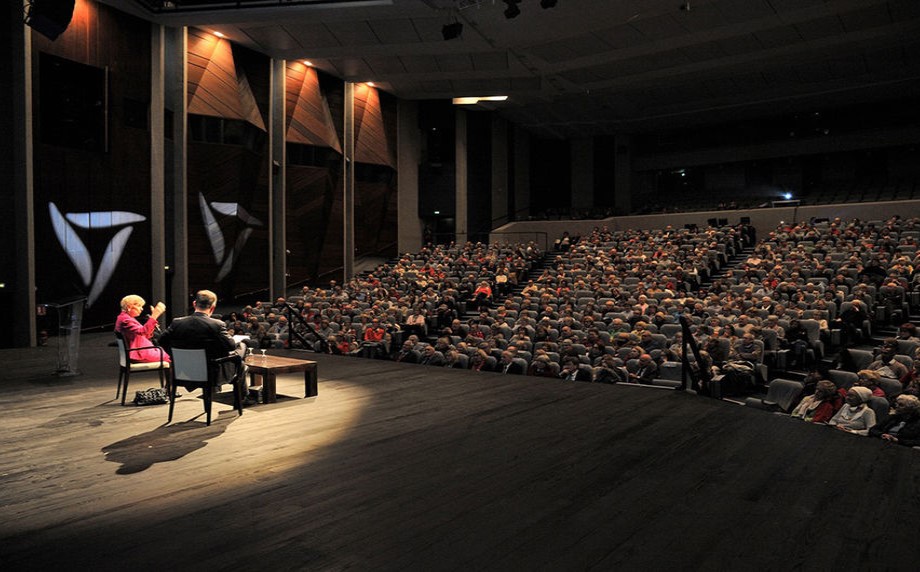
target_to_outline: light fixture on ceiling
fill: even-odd
[[[487,101],[506,101],[509,97],[505,95],[501,95],[497,96],[479,96],[457,97],[452,99],[452,103],[455,105],[474,105],[480,102]]]
[[[541,0],[540,4],[543,9],[554,8],[557,4],[557,0]]]
[[[460,21],[456,21],[448,24],[445,24],[442,28],[442,35],[444,40],[447,41],[461,37],[463,29],[463,25]]]
[[[302,62],[305,66],[310,67],[314,67],[314,65],[311,61],[307,60],[302,60]]]
[[[376,84],[373,82],[372,82],[368,81],[370,82],[365,82],[365,85],[369,87],[376,87]]]
[[[222,39],[226,37],[224,34],[218,31],[214,31],[213,34],[215,36]]]
[[[512,19],[520,15],[521,11],[518,5],[522,0],[502,0],[508,6],[504,11],[504,16],[508,19]]]

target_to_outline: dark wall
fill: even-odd
[[[196,115],[190,115],[187,157],[189,286],[191,291],[207,288],[215,291],[221,299],[228,300],[264,297],[267,290],[269,259],[269,198],[268,194],[269,178],[268,137],[263,129],[243,119]],[[263,124],[267,123],[269,103],[270,62],[268,57],[232,44],[234,73],[248,84]],[[239,96],[237,88],[211,94],[228,100]],[[237,205],[237,211],[229,214],[219,211],[220,203]]]
[[[571,155],[569,141],[555,140],[533,139],[531,147],[531,212],[540,212],[552,209],[567,208],[571,206]]]
[[[85,327],[113,323],[120,298],[132,292],[149,299],[150,205],[150,138],[148,120],[150,97],[150,24],[95,3],[79,3],[70,27],[53,43],[39,34],[32,34],[34,91],[36,263],[37,298],[43,303],[82,294],[93,296],[84,318]],[[73,119],[87,114],[102,117],[104,141],[98,141],[98,122],[88,121],[74,129],[69,126]],[[54,208],[60,213],[56,231],[51,219]],[[133,213],[128,219],[110,216],[112,212]],[[56,139],[53,134],[70,129],[71,136]],[[79,73],[75,84],[71,71],[83,69],[92,73]],[[66,236],[67,251],[58,238]],[[108,100],[94,101],[99,92]],[[68,92],[60,94],[62,80]],[[49,68],[56,61],[58,70]],[[79,94],[91,94],[90,100]]]
[[[444,101],[421,101],[419,105],[419,122],[421,153],[419,160],[418,181],[419,200],[418,201],[419,217],[425,219],[437,217],[454,217],[456,204],[456,118],[452,103]]]
[[[492,114],[487,112],[468,112],[467,117],[467,166],[468,188],[467,204],[468,212],[468,232],[471,240],[486,241],[492,225]]]

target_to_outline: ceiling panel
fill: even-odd
[[[776,13],[766,0],[722,0],[716,3],[716,7],[727,22],[734,24],[762,18],[775,17]]]
[[[241,28],[240,33],[245,34],[260,46],[262,49],[267,51],[279,47],[285,50],[296,49],[302,47],[294,37],[285,28],[277,26],[267,26],[265,27],[251,27]]]
[[[765,49],[770,49],[784,47],[798,43],[802,41],[802,36],[794,26],[780,26],[754,32],[753,34]]]
[[[826,0],[769,0],[770,6],[779,14],[783,14],[817,6],[821,6],[827,3]]]
[[[405,55],[400,58],[405,69],[408,73],[417,74],[427,74],[440,71],[435,57],[430,55]]]
[[[382,78],[388,75],[399,75],[407,72],[400,58],[393,56],[388,57],[384,56],[365,57],[365,62],[373,72],[375,78]]]
[[[886,4],[880,4],[849,12],[840,13],[840,19],[845,31],[849,33],[865,29],[888,25],[891,25],[891,18]]]
[[[352,22],[331,22],[326,25],[332,35],[336,38],[341,45],[356,46],[364,46],[379,43],[379,40],[368,22],[364,21],[356,21]]]
[[[508,53],[503,51],[499,52],[473,53],[472,56],[473,68],[477,71],[503,71],[508,69]]]
[[[844,31],[840,18],[836,14],[831,16],[794,24],[802,37],[807,41],[815,40],[835,36],[842,35]]]
[[[621,49],[639,46],[652,42],[652,38],[645,35],[636,28],[630,25],[622,25],[602,30],[596,33],[597,37],[614,49]]]
[[[287,31],[287,33],[296,38],[299,44],[306,49],[330,46],[339,46],[340,43],[324,24],[319,22],[290,21],[283,23],[280,27]],[[299,57],[309,57],[306,52]]]
[[[373,21],[368,23],[369,27],[380,42],[386,44],[400,44],[419,43],[421,39],[411,19],[393,19]]]
[[[607,50],[610,46],[595,34],[587,34],[529,47],[526,51],[547,62],[556,63],[570,59],[579,58],[597,54]]]
[[[685,34],[688,30],[679,23],[680,19],[674,17],[670,14],[644,19],[638,19],[630,23],[633,27],[641,32],[644,36],[653,40],[662,40]]]
[[[472,58],[467,54],[450,54],[437,56],[437,60],[439,69],[444,72],[456,72],[473,71]]]
[[[723,57],[729,54],[720,46],[719,42],[710,42],[701,44],[688,46],[680,49],[684,56],[693,62],[700,62]]]
[[[681,18],[681,25],[688,30],[692,32],[699,32],[713,29],[727,25],[728,22],[714,3],[708,4],[692,4],[692,10]]]

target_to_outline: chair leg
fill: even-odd
[[[175,380],[171,379],[168,385],[168,389],[170,398],[170,403],[167,424],[171,422],[173,417],[174,406],[176,395],[176,385]]]
[[[116,393],[116,399],[118,398],[121,393],[121,389],[123,380],[125,373],[124,369],[120,367],[119,370],[118,383]]]
[[[214,388],[209,385],[205,385],[204,389],[204,393],[203,397],[205,401],[204,403],[206,415],[206,425],[209,426],[211,422],[211,418],[212,402],[213,392]]]
[[[234,406],[238,411],[239,415],[243,415],[243,409],[242,405],[243,399],[243,392],[244,388],[242,380],[237,379],[237,381],[233,384],[234,398]]]
[[[130,369],[126,369],[125,371],[123,384],[122,386],[122,390],[121,405],[125,405],[127,391],[130,373]]]

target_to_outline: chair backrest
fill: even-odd
[[[899,380],[890,378],[882,377],[879,381],[879,386],[885,393],[886,397],[890,400],[901,394],[903,387]]]
[[[798,381],[783,379],[776,379],[769,383],[766,400],[776,403],[783,411],[788,413],[799,400],[804,390],[804,384]]]
[[[115,333],[117,346],[119,366],[123,368],[128,366],[128,361],[126,348],[124,339],[122,335],[118,333]]]
[[[172,366],[174,378],[178,381],[200,382],[204,382],[208,380],[208,362],[206,353],[204,349],[182,349],[172,348]]]
[[[873,410],[875,412],[877,425],[883,425],[888,419],[889,415],[890,405],[887,399],[877,396],[872,396],[869,400],[868,404]]]
[[[828,370],[828,378],[836,385],[838,389],[848,389],[853,386],[858,379],[858,375],[853,372],[842,370]]]

